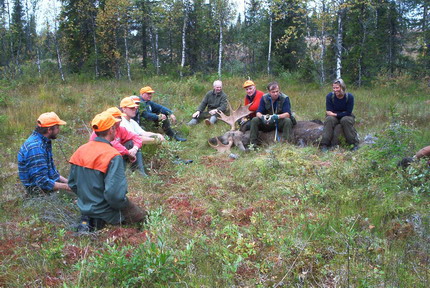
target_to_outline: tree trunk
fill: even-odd
[[[36,63],[38,70],[39,77],[41,77],[41,71],[40,56],[40,51],[38,47],[36,47]]]
[[[218,68],[218,73],[219,79],[221,79],[222,65],[222,61],[223,43],[223,23],[222,19],[220,19],[219,24],[219,51]]]
[[[125,58],[127,69],[127,76],[129,81],[131,82],[131,74],[130,65],[129,56],[128,39],[127,35],[128,29],[127,25],[125,28],[124,35],[125,54]]]
[[[188,17],[188,8],[187,6],[188,4],[185,0],[184,5],[184,19],[182,33],[182,52],[181,61],[180,76],[182,79],[183,75],[183,70],[185,65],[186,39],[186,32]]]
[[[159,42],[159,38],[158,29],[156,29],[155,36],[155,49],[154,53],[156,66],[156,74],[159,75],[159,70],[160,66],[158,52]]]
[[[325,78],[325,69],[324,62],[326,51],[326,42],[325,19],[326,8],[325,5],[325,1],[322,1],[322,16],[321,35],[321,43],[320,50],[321,48],[320,61],[320,66],[321,72],[320,70],[321,75],[320,78],[321,84],[325,83],[326,79]]]
[[[65,79],[63,71],[62,62],[60,51],[57,39],[56,32],[55,30],[54,33],[54,41],[56,50],[57,58],[57,62],[60,75],[63,82],[65,82]]]
[[[342,54],[343,34],[343,28],[342,13],[343,9],[338,10],[338,28],[336,40],[336,49],[337,47],[336,56],[336,77],[337,79],[341,78],[342,60]]]
[[[96,79],[99,78],[100,75],[98,61],[98,51],[97,40],[96,31],[96,27],[94,19],[93,20],[93,42],[94,46],[95,60],[95,75]]]
[[[271,73],[271,52],[272,40],[272,36],[273,30],[272,32],[273,20],[272,13],[270,13],[269,18],[269,40],[268,51],[267,68],[267,72],[269,76]]]

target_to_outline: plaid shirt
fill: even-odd
[[[18,162],[19,178],[25,187],[37,186],[45,190],[53,190],[54,184],[59,180],[60,175],[55,166],[53,159],[51,140],[37,132],[33,131],[31,135],[24,143],[21,147],[18,153]]]

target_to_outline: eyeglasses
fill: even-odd
[[[127,109],[136,110],[138,108],[136,107],[126,107]]]

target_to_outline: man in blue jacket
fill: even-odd
[[[276,82],[270,82],[267,87],[268,93],[262,96],[259,106],[256,112],[256,116],[251,120],[250,133],[250,142],[254,145],[258,145],[258,131],[262,131],[266,132],[276,130],[277,141],[286,142],[289,140],[293,126],[293,122],[291,118],[291,105],[289,97],[280,91],[279,84]],[[278,132],[282,132],[281,136],[279,136]]]
[[[141,100],[139,108],[140,117],[136,120],[142,127],[144,120],[153,122],[157,128],[161,123],[161,126],[166,135],[178,141],[182,142],[188,140],[179,136],[171,127],[170,119],[174,124],[176,121],[176,117],[171,110],[161,105],[151,101],[152,97],[155,92],[150,86],[145,86],[140,91],[140,96]]]
[[[60,131],[60,126],[67,123],[60,119],[55,112],[48,112],[40,115],[37,121],[37,126],[31,135],[21,147],[18,153],[18,163],[19,177],[29,196],[37,196],[50,193],[50,192],[61,189],[66,190],[70,190],[68,183],[68,179],[60,175],[53,161],[52,144],[52,140],[57,138],[57,136]]]

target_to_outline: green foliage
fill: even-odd
[[[378,161],[387,161],[390,165],[394,166],[398,162],[400,158],[407,156],[410,152],[415,150],[410,135],[414,133],[414,130],[406,123],[402,121],[398,120],[393,120],[386,128],[377,135],[378,138],[372,150],[368,150],[368,156],[371,160]]]
[[[82,281],[92,287],[96,283],[105,286],[138,287],[162,287],[168,283],[176,281],[184,274],[184,269],[189,261],[189,256],[192,250],[192,244],[188,244],[184,251],[177,251],[167,248],[162,238],[159,238],[154,242],[149,239],[146,242],[135,247],[126,246],[122,247],[106,245],[105,251],[101,252],[78,264],[75,268],[81,271]]]
[[[184,125],[217,75],[209,74],[178,79],[165,76],[146,76],[132,82],[112,80],[85,81],[85,77],[71,76],[66,84],[43,78],[30,84],[17,81],[0,83],[7,106],[0,107],[5,118],[1,132],[0,183],[2,191],[0,203],[1,283],[7,286],[112,287],[272,287],[278,285],[312,287],[334,286],[403,287],[427,287],[429,219],[428,215],[429,169],[424,159],[403,170],[396,167],[397,161],[429,143],[430,135],[427,131],[428,115],[424,104],[429,87],[406,76],[388,81],[383,74],[372,88],[347,87],[356,97],[355,113],[361,140],[368,134],[377,136],[376,145],[365,145],[355,152],[340,148],[323,154],[315,147],[299,148],[293,145],[281,143],[243,153],[232,146],[232,152],[240,156],[234,160],[223,154],[218,154],[208,146],[207,139],[225,133],[230,127],[220,122],[210,128],[202,124],[191,127]],[[178,122],[174,128],[188,138],[187,142],[167,141],[161,145],[144,145],[145,166],[150,177],[142,179],[135,174],[127,174],[129,198],[150,212],[149,222],[140,228],[107,225],[105,229],[89,235],[81,235],[73,232],[80,215],[73,198],[55,202],[48,197],[29,199],[24,197],[24,190],[17,181],[16,151],[31,132],[35,118],[47,110],[56,111],[67,123],[53,144],[55,162],[62,175],[67,176],[71,165],[66,161],[78,146],[89,141],[85,126],[95,114],[108,107],[117,105],[124,95],[136,94],[144,84],[155,88],[154,100],[174,110]],[[279,81],[284,92],[290,96],[295,113],[303,120],[323,117],[324,96],[331,88],[304,84],[298,72],[288,72],[276,77],[252,78],[261,90],[271,80]],[[243,77],[225,77],[222,82],[234,107],[243,101]],[[186,165],[174,163],[177,158],[195,160],[192,164]]]

